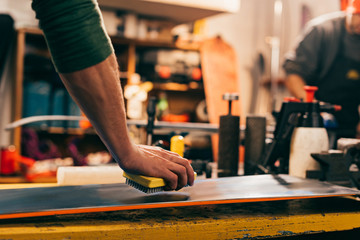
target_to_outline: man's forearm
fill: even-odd
[[[286,85],[291,94],[297,98],[302,99],[306,99],[306,93],[304,89],[305,84],[306,86],[304,79],[300,76],[296,74],[289,74],[286,79]]]
[[[91,67],[75,72],[68,74],[60,74],[61,77],[67,89],[89,119],[95,128],[97,132],[114,156],[120,157],[127,154],[128,149],[131,148],[130,140],[127,134],[126,117],[122,92],[118,75],[118,66],[114,54],[112,54],[104,61]],[[113,146],[116,142],[117,146]]]
[[[126,123],[126,116],[116,57],[108,37],[103,27],[100,10],[94,0],[76,0],[72,1],[54,0],[33,0],[33,6],[47,40],[55,65],[66,88],[85,114],[89,119],[106,146],[123,170],[133,173],[162,178],[167,182],[167,189],[179,189],[188,184],[193,184],[194,178],[194,173],[189,161],[176,154],[160,148],[136,145],[132,142],[129,136]]]

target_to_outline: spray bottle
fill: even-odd
[[[328,151],[329,147],[329,140],[327,132],[324,127],[322,118],[320,114],[320,108],[319,104],[313,100],[315,91],[319,88],[312,86],[305,86],[304,88],[307,94],[306,101],[308,108],[299,125],[294,130],[291,139],[290,145],[289,168],[289,175],[304,178],[309,177],[311,172],[320,171],[320,166],[318,162],[311,157],[311,153],[319,153],[323,151]]]

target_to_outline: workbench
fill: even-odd
[[[360,233],[360,202],[354,197],[332,197],[326,198],[289,200],[215,205],[133,210],[110,212],[78,214],[3,220],[0,221],[0,239],[113,239],[237,239],[338,239],[359,239]]]

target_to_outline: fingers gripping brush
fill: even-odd
[[[126,184],[135,188],[143,192],[148,194],[153,193],[164,191],[165,185],[166,187],[166,183],[163,178],[150,177],[139,175],[131,174],[124,172],[123,175],[126,179]],[[194,177],[196,178],[196,173],[194,173],[195,175]],[[190,185],[186,185],[185,187],[189,186]]]

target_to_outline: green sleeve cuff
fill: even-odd
[[[36,16],[39,20],[40,27],[43,31],[55,66],[59,73],[68,73],[78,71],[97,64],[105,60],[108,56],[114,52],[111,42],[103,26],[100,10],[97,4],[94,0],[33,0],[32,7],[36,11]]]

